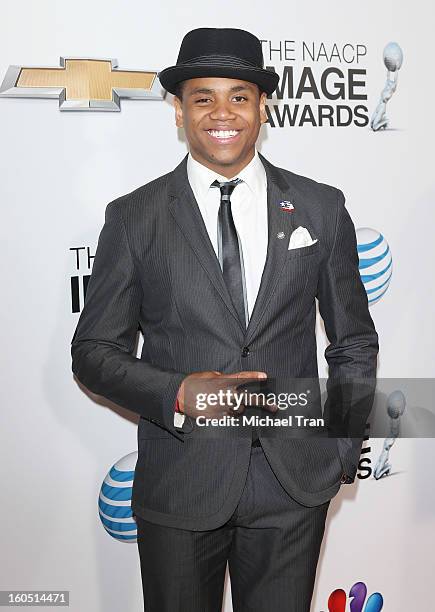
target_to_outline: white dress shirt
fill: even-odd
[[[247,309],[250,318],[256,300],[266,259],[268,238],[267,191],[267,180],[264,167],[256,150],[253,159],[234,177],[230,179],[218,174],[200,163],[189,154],[187,162],[187,169],[188,179],[201,213],[217,257],[219,257],[218,246],[218,215],[220,204],[220,189],[211,187],[213,181],[225,182],[238,178],[244,181],[235,187],[231,195],[231,208],[234,222],[242,249],[242,264],[245,276]]]

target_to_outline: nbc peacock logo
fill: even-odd
[[[378,592],[373,593],[367,598],[367,588],[365,583],[361,582],[356,582],[349,591],[349,600],[344,589],[337,589],[332,592],[328,600],[328,612],[346,612],[348,609],[351,612],[379,612],[382,610],[384,601],[382,595]]]

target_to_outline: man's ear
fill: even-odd
[[[182,106],[181,102],[177,96],[174,96],[173,101],[173,103],[175,111],[175,118],[176,126],[180,128],[184,127],[183,122],[183,117]]]
[[[260,119],[261,123],[265,123],[268,121],[268,117],[266,111],[266,105],[267,95],[264,91],[260,95],[259,103],[260,111]]]

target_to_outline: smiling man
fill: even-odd
[[[176,87],[174,102],[176,113],[176,126],[184,128],[190,151],[191,157],[206,167],[226,177],[235,176],[251,161],[255,154],[255,145],[261,125],[268,119],[265,110],[266,92],[261,92],[258,85],[245,81],[232,78],[215,78],[195,78],[184,81]]]
[[[329,392],[323,412],[329,432],[356,415],[359,425],[366,423],[373,399],[371,381],[375,381],[378,340],[359,273],[355,231],[341,191],[272,165],[255,148],[261,125],[266,122],[265,99],[278,86],[278,74],[264,69],[260,40],[240,29],[199,28],[184,36],[176,65],[160,72],[161,84],[174,95],[176,125],[185,130],[190,152],[173,171],[108,204],[83,309],[72,343],[73,370],[79,380],[91,390],[139,414],[138,453],[131,507],[136,519],[145,608],[147,612],[220,612],[227,561],[229,569],[234,612],[309,612],[319,554],[329,503],[342,484],[354,482],[363,437],[319,437],[315,440],[291,436],[281,427],[238,429],[237,422],[208,434],[198,423],[198,392],[227,397],[225,402],[206,401],[200,416],[214,420],[248,411],[258,415],[277,412],[277,406],[261,399],[235,407],[227,393],[236,391],[241,381],[264,390],[270,381],[311,380],[318,383],[315,330],[317,298],[330,343],[325,352],[329,367]],[[370,391],[363,399],[336,383],[342,379],[365,379]],[[303,417],[322,417],[320,402],[308,410],[295,409]],[[140,359],[134,355],[138,328],[143,332],[144,342]],[[126,525],[113,518],[109,525],[120,530]],[[168,144],[160,142],[163,157]]]

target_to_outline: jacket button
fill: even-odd
[[[242,357],[247,357],[249,355],[250,351],[249,347],[245,346],[247,347],[243,347],[242,354],[241,352]]]
[[[348,477],[346,473],[343,473],[341,477],[341,484],[343,484],[347,483]]]

